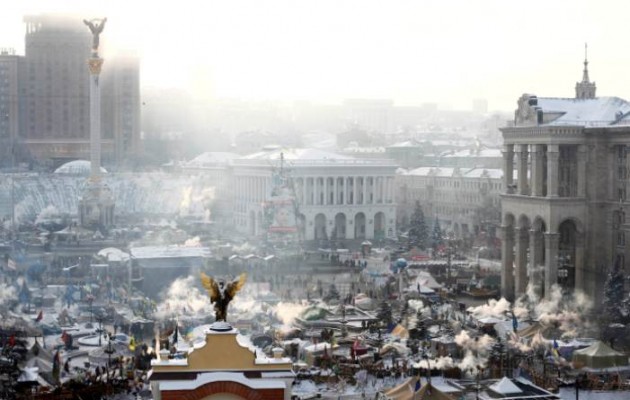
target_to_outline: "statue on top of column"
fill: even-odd
[[[92,47],[93,53],[97,53],[99,45],[99,37],[103,30],[106,22],[107,18],[101,19],[83,20],[84,24],[88,26],[93,36]]]

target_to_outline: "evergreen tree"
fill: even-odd
[[[492,367],[496,368],[500,375],[502,375],[503,369],[504,356],[506,352],[505,344],[501,340],[499,337],[496,341],[492,346],[490,350],[489,360]]]
[[[386,327],[392,324],[393,322],[392,310],[391,306],[387,300],[383,300],[380,304],[377,314],[377,317],[380,321],[382,325]]]
[[[625,291],[624,290],[624,276],[622,271],[617,262],[616,263],[609,273],[604,288],[604,295],[602,303],[604,315],[608,324],[619,323],[623,323],[629,315],[624,308]]]
[[[324,298],[325,301],[328,302],[336,300],[338,301],[340,299],[340,295],[335,285],[331,284],[328,292]]]
[[[416,318],[415,332],[416,338],[417,339],[422,340],[426,340],[427,333],[427,329],[426,324],[423,318],[421,311],[418,311]]]
[[[426,223],[424,214],[421,206],[419,201],[416,201],[416,204],[414,212],[411,217],[409,234],[409,247],[417,247],[421,249],[426,249],[428,241],[429,235],[428,229]]]
[[[432,247],[434,251],[443,243],[442,236],[442,232],[439,220],[436,216],[432,234]]]

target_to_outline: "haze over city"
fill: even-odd
[[[307,100],[337,104],[346,98],[392,98],[397,105],[420,105],[427,102],[438,103],[442,108],[469,109],[474,98],[486,98],[490,110],[513,111],[516,94],[526,91],[540,95],[572,96],[573,83],[581,77],[584,43],[588,42],[591,75],[603,94],[623,96],[630,93],[630,81],[623,79],[630,65],[630,55],[622,49],[630,4],[622,1],[533,1],[523,2],[489,1],[358,1],[256,1],[252,0],[152,2],[106,1],[62,1],[28,0],[6,4],[0,17],[0,47],[13,47],[22,53],[24,32],[23,15],[49,12],[71,13],[81,17],[108,17],[108,32],[104,39],[104,52],[122,48],[136,49],[142,57],[141,77],[144,86],[189,88],[204,97],[262,100]]]
[[[626,79],[630,58],[623,49],[630,6],[620,2],[556,1],[261,1],[31,1],[4,5],[0,20],[0,400],[240,400],[429,400],[433,399],[622,400],[630,397],[630,225],[630,82]]]

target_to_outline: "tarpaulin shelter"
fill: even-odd
[[[628,365],[628,356],[611,348],[600,340],[588,347],[580,350],[573,351],[573,363],[577,368],[586,367],[593,369],[601,369],[615,367],[622,367]]]

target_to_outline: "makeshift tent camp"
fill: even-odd
[[[593,369],[599,369],[628,366],[628,357],[625,355],[611,348],[601,341],[598,341],[588,347],[580,350],[573,351],[573,363],[575,367],[580,368],[585,367]]]

